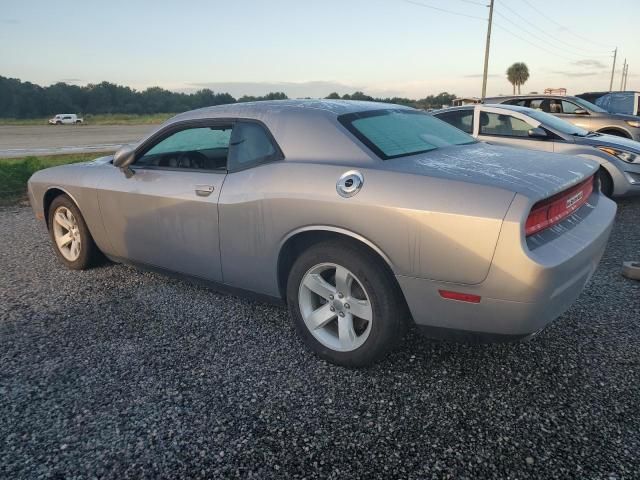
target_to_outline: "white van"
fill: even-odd
[[[75,114],[57,114],[52,118],[48,120],[48,123],[53,125],[70,124],[79,124],[83,123],[83,119],[79,117]]]

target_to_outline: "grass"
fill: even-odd
[[[108,153],[95,152],[90,153],[72,154],[44,156],[30,156],[22,158],[0,159],[0,205],[8,205],[26,199],[27,183],[32,174],[39,170],[58,165],[81,162],[95,159]]]
[[[159,124],[176,114],[170,113],[158,113],[156,114],[147,114],[143,115],[129,114],[111,114],[89,115],[84,116],[84,121],[83,125],[148,125]],[[23,126],[47,125],[48,118],[22,119],[0,118],[0,125]]]

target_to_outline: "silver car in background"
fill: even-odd
[[[226,290],[254,295],[286,303],[300,337],[318,356],[342,365],[362,366],[381,358],[401,337],[407,319],[432,336],[497,340],[524,338],[539,331],[571,306],[596,268],[612,228],[616,205],[600,193],[596,176],[599,164],[572,156],[560,161],[557,155],[486,145],[426,113],[409,108],[379,103],[311,100],[246,103],[200,109],[175,116],[138,144],[88,163],[56,167],[35,173],[29,182],[30,201],[37,217],[45,220],[57,257],[72,270],[93,266],[102,254],[113,260],[203,280]]]
[[[640,143],[621,137],[590,132],[544,112],[523,107],[507,105],[474,105],[476,106],[455,107],[432,112],[434,116],[472,135],[478,139],[496,145],[503,145],[571,155],[576,155],[596,161],[601,165],[600,173],[601,189],[607,196],[630,196],[640,194]]]
[[[552,114],[585,130],[632,139],[640,142],[640,120],[637,116],[611,113],[604,109],[579,97],[571,96],[537,95],[522,95],[520,96],[503,96],[486,98],[483,103],[488,104],[505,104],[526,107]]]

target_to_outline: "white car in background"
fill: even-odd
[[[83,123],[83,118],[79,117],[75,114],[57,114],[52,118],[48,120],[48,123],[53,125],[72,124],[79,124]]]

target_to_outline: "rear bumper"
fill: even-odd
[[[475,285],[455,284],[398,275],[397,279],[404,294],[415,322],[418,326],[444,336],[446,328],[456,336],[471,336],[479,334],[488,338],[518,339],[536,333],[566,311],[578,297],[595,270],[604,251],[611,231],[616,210],[616,203],[595,192],[588,203],[558,225],[525,240],[521,231],[521,214],[516,213],[528,208],[525,198],[517,196],[505,219],[489,273],[484,281]],[[438,293],[440,289],[457,291],[482,296],[480,303],[470,303],[442,298]],[[463,264],[451,268],[464,268]]]

